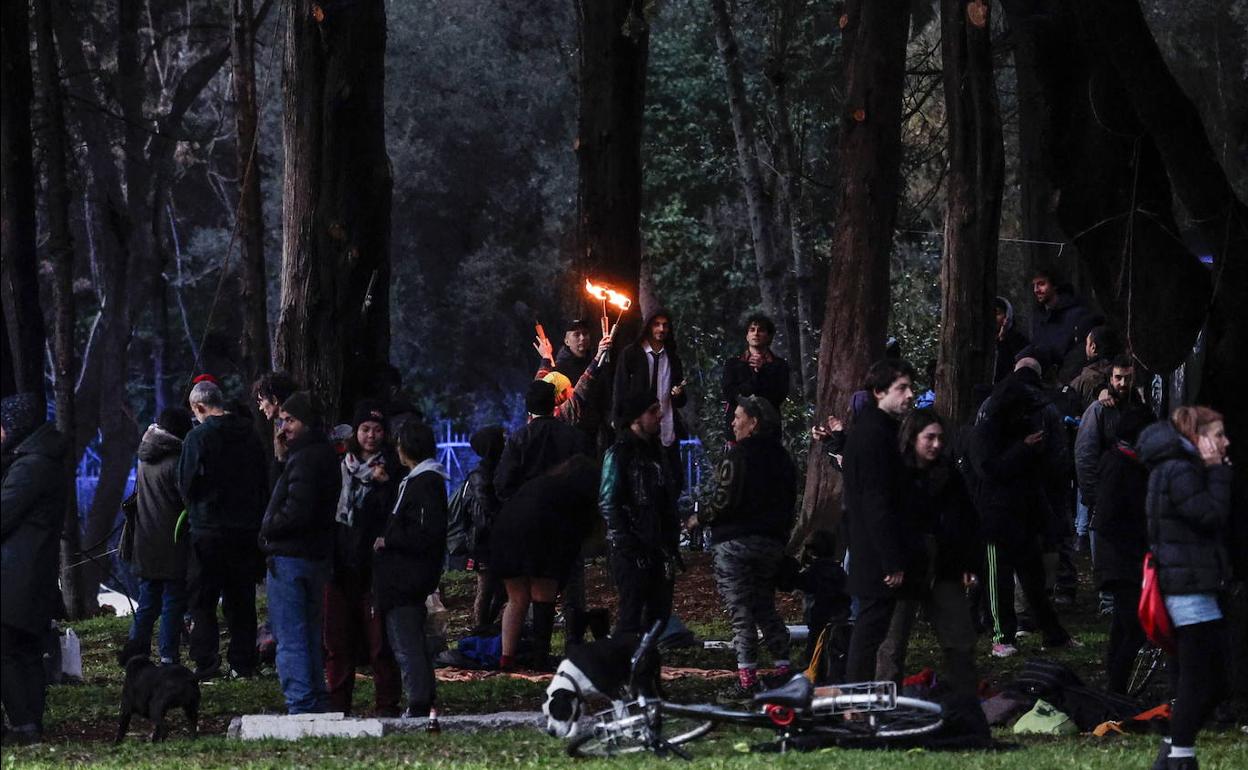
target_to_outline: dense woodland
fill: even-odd
[[[90,511],[66,530],[61,558],[69,566],[111,529],[142,430],[162,406],[182,400],[195,373],[213,372],[241,397],[258,372],[285,368],[345,414],[388,362],[426,414],[466,429],[519,419],[521,388],[534,369],[533,325],[599,312],[580,287],[588,276],[674,314],[693,396],[688,417],[707,446],[719,446],[719,360],[741,349],[743,318],[761,309],[778,320],[777,350],[796,364],[790,441],[805,456],[803,425],[840,412],[891,336],[918,367],[934,361],[938,406],[957,421],[969,416],[971,387],[989,378],[992,297],[1010,297],[1026,324],[1029,269],[1056,264],[1125,331],[1141,367],[1162,377],[1165,403],[1208,402],[1225,411],[1234,446],[1248,446],[1248,357],[1248,3],[1243,0],[994,0],[505,0],[187,0],[181,4],[120,0],[16,0],[3,4],[3,392],[45,392],[77,456],[98,444],[102,475]],[[808,522],[836,516],[837,477],[812,453],[804,502]],[[98,578],[89,564],[64,573],[69,612],[88,613]]]

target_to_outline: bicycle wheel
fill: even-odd
[[[1127,687],[1127,695],[1134,697],[1140,696],[1147,690],[1157,671],[1161,670],[1165,665],[1164,657],[1160,648],[1147,644],[1138,651],[1133,664]]]
[[[885,710],[846,711],[843,707],[836,710],[817,710],[802,721],[806,732],[840,740],[893,739],[906,738],[929,734],[939,729],[944,723],[940,704],[908,697],[896,697],[895,705]]]
[[[607,757],[646,751],[660,751],[664,745],[677,746],[701,737],[713,728],[714,722],[664,713],[656,731],[649,723],[645,714],[633,714],[620,719],[607,719],[594,725],[588,732],[573,739],[566,748],[569,756],[581,758]]]

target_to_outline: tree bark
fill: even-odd
[[[946,179],[945,241],[941,269],[942,307],[936,387],[938,409],[954,425],[963,425],[974,411],[973,386],[991,381],[995,347],[992,303],[996,293],[997,253],[1004,171],[1002,135],[992,64],[989,6],[984,0],[941,0],[943,78],[950,164]]]
[[[3,395],[19,392],[35,393],[42,404],[44,397],[44,358],[45,332],[39,293],[36,245],[35,190],[31,112],[33,93],[28,12],[27,2],[7,2],[0,13],[0,171],[0,303],[3,307],[7,356],[3,363]]]
[[[68,179],[68,133],[66,129],[60,70],[53,30],[50,0],[35,0],[36,37],[41,84],[41,99],[45,124],[43,156],[45,167],[49,260],[52,266],[54,388],[57,426],[68,446],[64,462],[63,481],[68,492],[60,542],[60,586],[67,616],[74,620],[86,617],[96,604],[87,584],[87,575],[81,566],[72,566],[81,560],[81,533],[77,505],[76,473],[78,453],[74,451],[76,426],[75,401],[75,302],[73,292],[73,248],[69,219],[70,193]]]
[[[233,24],[231,54],[233,74],[233,94],[235,102],[236,152],[239,183],[238,226],[240,246],[241,305],[243,318],[242,355],[242,368],[249,383],[271,367],[267,311],[266,275],[264,253],[264,231],[258,150],[258,113],[255,71],[255,18],[252,0],[232,0]]]
[[[1214,253],[1212,302],[1208,305],[1206,355],[1199,403],[1211,405],[1225,415],[1228,436],[1248,436],[1248,409],[1242,399],[1243,383],[1248,376],[1248,301],[1248,207],[1236,195],[1207,136],[1198,111],[1172,75],[1135,0],[1105,0],[1087,7],[1071,3],[1092,51],[1117,73],[1135,116],[1158,152],[1176,194]],[[1243,481],[1245,455],[1242,440],[1231,445],[1238,474]],[[1206,293],[1193,292],[1181,301],[1205,313]],[[1144,304],[1149,298],[1136,299],[1136,314],[1148,313],[1147,308],[1168,306]],[[1164,282],[1172,277],[1164,274],[1157,277]]]
[[[846,5],[843,28],[846,76],[846,99],[838,150],[841,188],[831,253],[826,312],[821,332],[816,417],[821,422],[831,413],[846,418],[850,395],[861,388],[870,364],[884,354],[889,303],[889,265],[900,187],[902,100],[910,9],[909,0],[851,0]],[[810,451],[802,519],[795,541],[817,528],[834,529],[840,516],[840,476],[817,445]]]
[[[718,48],[723,68],[730,115],[736,146],[739,170],[748,210],[761,302],[764,311],[776,323],[777,333],[773,346],[781,357],[791,358],[788,336],[788,317],[785,287],[788,264],[779,256],[776,239],[774,203],[764,184],[754,127],[754,116],[746,95],[743,68],[726,0],[711,0],[710,4]]]
[[[575,148],[578,162],[578,209],[577,252],[574,262],[575,281],[582,283],[587,277],[614,287],[632,297],[638,297],[641,258],[642,142],[649,30],[642,0],[577,0],[579,51],[579,109]],[[577,293],[585,301],[584,292]]]
[[[392,183],[384,139],[384,56],[386,33],[385,3],[380,0],[368,0],[352,6],[323,8],[310,0],[296,0],[288,15],[283,73],[285,94],[282,292],[275,354],[279,366],[324,400],[327,415],[334,418],[348,415],[356,400],[367,394],[370,380],[389,359],[390,208]]]

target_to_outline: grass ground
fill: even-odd
[[[135,719],[129,739],[119,747],[111,746],[122,676],[111,656],[128,629],[128,619],[102,618],[73,625],[83,642],[85,683],[49,689],[48,742],[38,747],[3,749],[4,768],[89,767],[139,769],[148,768],[392,767],[404,765],[480,768],[595,766],[601,763],[566,759],[562,743],[533,731],[509,731],[470,735],[453,733],[402,735],[382,739],[310,740],[297,743],[232,741],[222,736],[231,717],[244,713],[280,713],[284,708],[276,677],[271,674],[250,680],[212,681],[203,686],[201,729],[205,737],[191,742],[176,718],[170,742],[155,746],[141,742],[149,726],[142,718]],[[999,736],[1013,748],[995,752],[865,751],[835,750],[781,756],[748,752],[750,744],[766,735],[727,731],[693,745],[695,764],[706,768],[743,768],[775,763],[786,768],[913,768],[917,770],[965,770],[1000,767],[1082,769],[1148,768],[1156,751],[1155,737],[1110,737],[1019,738],[1003,733]],[[439,698],[443,713],[472,713],[539,708],[544,684],[494,676],[483,681],[440,683]],[[700,638],[728,638],[728,624],[709,585],[705,560],[694,555],[689,576],[678,583],[678,612]],[[1081,603],[1062,617],[1086,646],[1051,655],[1076,669],[1094,686],[1104,680],[1099,659],[1105,640],[1105,628],[1085,590]],[[1248,769],[1248,739],[1240,732],[1205,732],[1199,744],[1202,767],[1226,770]],[[471,590],[469,576],[451,574],[444,585],[445,602],[451,609],[450,634],[453,639],[465,633]],[[704,668],[731,668],[734,664],[730,650],[681,650],[665,656],[666,664]],[[1038,654],[1034,640],[1023,641],[1023,655],[1003,661],[987,657],[988,641],[981,638],[979,659],[985,678],[1006,681],[1028,654]],[[667,696],[680,702],[706,701],[723,683],[690,677],[668,684]],[[922,625],[909,653],[910,669],[940,664],[934,640]],[[371,680],[360,680],[354,702],[366,712],[372,696]],[[612,759],[611,767],[626,768],[654,762],[652,757]],[[590,571],[591,595],[605,595],[600,570]],[[796,604],[786,599],[782,605],[795,622]]]

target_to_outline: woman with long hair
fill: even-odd
[[[1170,661],[1177,668],[1176,693],[1171,720],[1171,736],[1163,744],[1153,768],[1157,770],[1195,770],[1198,766],[1195,754],[1195,734],[1227,692],[1228,631],[1219,602],[1219,594],[1228,588],[1232,575],[1228,543],[1230,536],[1230,501],[1232,474],[1227,459],[1228,440],[1221,414],[1205,406],[1176,408],[1169,420],[1146,428],[1139,440],[1139,455],[1150,470],[1146,503],[1149,546],[1156,560],[1160,588],[1174,629],[1177,652]]]

